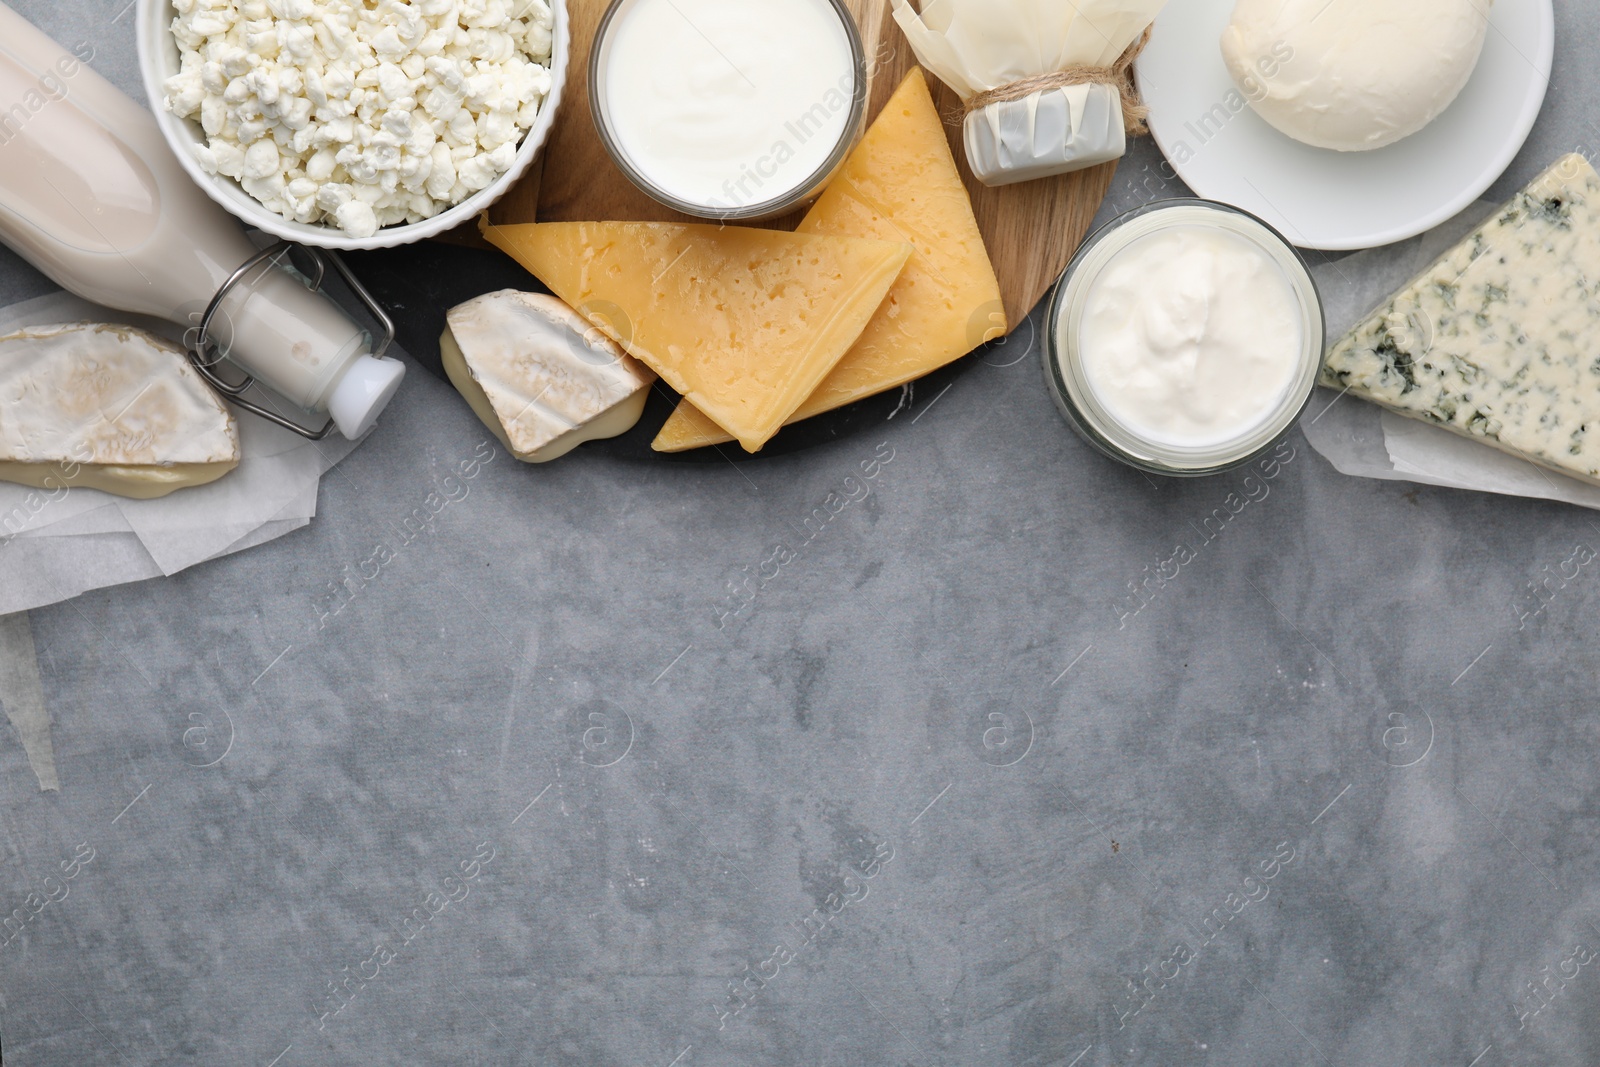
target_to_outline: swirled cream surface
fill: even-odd
[[[1080,363],[1089,388],[1106,413],[1131,432],[1162,445],[1197,449],[1228,443],[1260,427],[1277,413],[1300,371],[1304,345],[1302,314],[1296,291],[1279,263],[1249,238],[1199,225],[1179,225],[1142,236],[1121,249],[1094,280],[1085,303],[1079,334]]]
[[[847,132],[855,90],[856,66],[850,39],[837,10],[826,0],[636,0],[620,12],[603,55],[606,120],[623,151],[648,180],[682,201],[714,208],[741,208],[776,200],[804,185],[826,164]]]

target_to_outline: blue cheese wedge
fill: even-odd
[[[87,487],[138,499],[160,498],[178,489],[214,482],[237,467],[240,461],[239,431],[232,415],[194,369],[178,346],[148,333],[124,326],[78,324],[34,327],[0,338],[0,480],[42,488]]]
[[[522,462],[541,463],[556,459],[586,441],[618,436],[630,430],[641,418],[655,374],[625,353],[567,305],[554,297],[507,290],[482,296],[450,311],[441,341],[442,362],[451,381],[486,426]]]
[[[1324,363],[1322,383],[1570,475],[1600,484],[1600,176],[1582,155],[1562,158],[1475,232],[1331,348]]]

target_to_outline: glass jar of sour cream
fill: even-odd
[[[1301,256],[1277,231],[1248,213],[1203,199],[1154,202],[1119,217],[1088,240],[1066,270],[1047,311],[1044,363],[1047,383],[1060,411],[1083,438],[1106,455],[1143,470],[1170,476],[1201,476],[1238,468],[1274,446],[1298,419],[1311,398],[1323,355],[1325,325],[1319,293]]]
[[[612,159],[641,190],[676,211],[719,221],[773,218],[800,207],[820,193],[845,160],[864,122],[868,78],[859,28],[841,0],[614,0],[597,29],[590,65],[590,101],[596,128]]]

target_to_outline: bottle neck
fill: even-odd
[[[370,352],[370,336],[326,296],[308,290],[300,280],[279,267],[263,266],[233,289],[215,316],[210,334],[226,357],[302,408],[326,411],[328,395],[354,360]]]

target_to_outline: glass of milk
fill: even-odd
[[[601,20],[590,59],[590,99],[597,130],[615,162],[639,188],[661,203],[688,215],[715,220],[758,220],[783,215],[817,196],[846,159],[865,117],[867,74],[861,33],[841,0],[615,0]]]
[[[1103,453],[1142,470],[1170,476],[1201,476],[1238,468],[1271,449],[1296,422],[1310,400],[1321,364],[1326,326],[1319,294],[1303,258],[1281,234],[1254,216],[1225,204],[1184,198],[1153,203],[1119,217],[1088,240],[1066,270],[1046,314],[1045,378],[1059,409],[1080,436]]]

